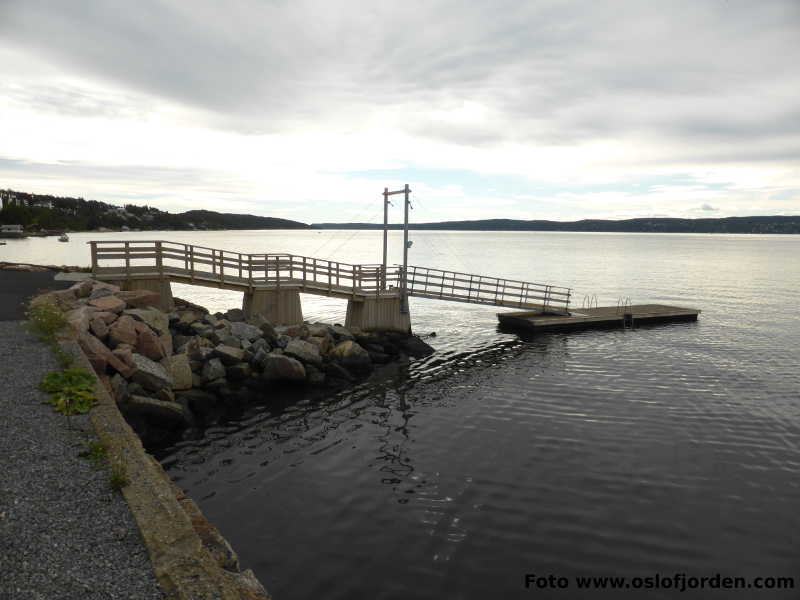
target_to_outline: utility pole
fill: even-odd
[[[408,313],[409,309],[408,305],[407,282],[408,254],[409,244],[408,237],[409,215],[410,201],[409,197],[410,191],[408,184],[404,185],[404,196],[405,200],[404,205],[404,234],[403,257],[403,277],[402,288],[401,313]]]
[[[387,260],[388,238],[388,219],[389,193],[388,188],[385,188],[383,193],[384,199],[384,217],[383,240],[382,280],[382,284],[381,286],[383,290],[387,290]]]
[[[408,313],[407,290],[407,277],[408,255],[409,242],[408,239],[408,232],[410,201],[410,188],[407,183],[402,190],[390,191],[386,187],[383,192],[384,198],[384,222],[383,255],[384,289],[386,289],[386,282],[385,278],[387,265],[388,214],[389,196],[399,194],[404,194],[404,233],[403,264],[401,288],[402,290],[402,312]]]

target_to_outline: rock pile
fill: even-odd
[[[212,315],[201,307],[176,299],[177,310],[167,314],[156,308],[159,298],[156,293],[145,291],[121,291],[117,286],[87,279],[68,289],[50,293],[37,299],[50,298],[64,311],[80,345],[97,373],[111,389],[123,414],[147,445],[158,444],[188,429],[202,428],[281,387],[301,385],[339,389],[369,375],[376,365],[430,354],[434,350],[417,337],[393,333],[363,333],[335,325],[319,323],[275,327],[259,313],[247,318],[239,308]]]

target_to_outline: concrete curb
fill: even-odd
[[[61,341],[62,348],[76,358],[76,366],[84,368],[95,377],[95,391],[98,404],[90,411],[90,420],[100,440],[107,448],[109,463],[123,468],[130,482],[122,492],[137,523],[146,546],[158,581],[167,598],[181,600],[232,600],[264,598],[252,584],[258,582],[250,570],[237,574],[222,569],[204,546],[187,513],[178,501],[179,490],[154,458],[146,453],[139,438],[128,425],[105,386],[97,377],[86,356],[74,340]]]

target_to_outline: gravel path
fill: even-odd
[[[30,336],[21,321],[0,321],[0,598],[27,600],[40,599],[129,599],[146,600],[162,598],[146,551],[133,518],[123,497],[110,489],[108,471],[94,470],[90,462],[79,456],[88,441],[95,441],[87,416],[67,418],[56,413],[43,402],[48,396],[36,388],[45,373],[57,367],[48,348]]]

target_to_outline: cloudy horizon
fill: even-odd
[[[383,187],[412,186],[415,222],[493,218],[575,220],[584,218],[681,217],[800,214],[800,66],[800,4],[793,0],[644,3],[511,2],[341,3],[238,1],[226,4],[148,0],[132,3],[0,0],[0,188],[154,206],[174,212],[197,208],[271,216],[307,222],[379,221]]]

